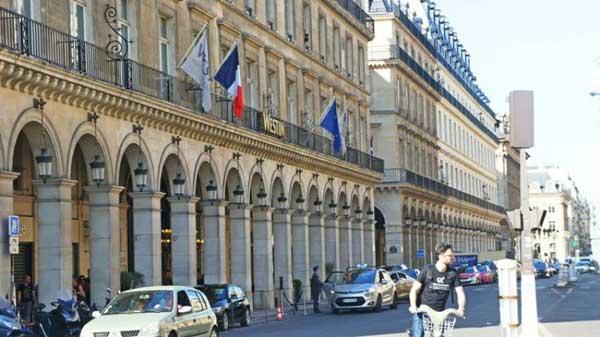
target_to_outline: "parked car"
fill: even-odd
[[[223,331],[228,330],[232,324],[240,323],[241,326],[249,326],[251,321],[251,308],[250,303],[242,289],[236,285],[230,284],[218,284],[216,285],[204,285],[196,286],[195,288],[202,291],[208,299],[213,311],[216,315],[219,327]]]
[[[488,265],[480,265],[476,267],[479,274],[480,283],[484,284],[487,283],[494,283],[496,280],[496,275],[492,271]]]
[[[400,299],[406,299],[409,297],[410,291],[415,281],[415,279],[401,271],[390,271],[390,276],[394,282],[396,286],[396,296]]]
[[[578,261],[575,267],[577,273],[586,273],[591,272],[593,267],[589,261]]]
[[[467,266],[465,267],[460,267],[457,271],[459,275],[459,279],[462,285],[476,285],[481,283],[480,274],[477,268],[473,266]]]
[[[490,260],[487,260],[483,262],[482,261],[481,265],[488,266],[492,275],[493,275],[494,280],[497,280],[498,276],[497,273],[497,267],[494,261]]]
[[[371,309],[377,312],[382,310],[383,306],[389,305],[393,309],[397,308],[398,300],[396,293],[396,286],[389,274],[385,269],[369,268],[357,268],[353,269],[349,269],[344,272],[334,272],[329,275],[323,288],[329,291],[328,297],[330,306],[332,313],[337,314],[340,310],[353,309]]]
[[[535,277],[538,278],[543,277],[547,278],[552,276],[551,270],[550,269],[547,263],[542,261],[537,260],[533,262],[535,273]]]
[[[211,308],[207,299],[203,293],[191,287],[173,286],[161,286],[159,287],[145,287],[123,292],[112,299],[102,312],[95,311],[92,316],[96,317],[82,328],[80,336],[84,337],[129,335],[128,333],[136,332],[136,336],[165,336],[173,334],[177,336],[187,336],[218,337],[217,319]]]

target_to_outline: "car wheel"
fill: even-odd
[[[213,328],[211,331],[210,337],[218,337],[218,332],[216,328]]]
[[[393,300],[391,305],[391,309],[397,309],[398,305],[398,298],[396,293],[394,293],[393,296]]]
[[[373,308],[374,312],[381,312],[382,310],[382,299],[381,295],[378,295],[375,307]]]
[[[177,334],[173,331],[169,333],[168,337],[177,337]]]
[[[250,309],[247,308],[245,311],[244,317],[242,321],[241,322],[241,326],[246,327],[250,325],[251,319]]]
[[[229,318],[227,313],[224,313],[220,323],[220,327],[219,327],[221,331],[227,331],[229,328]]]

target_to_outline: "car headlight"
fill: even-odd
[[[21,329],[21,325],[16,321],[9,318],[8,317],[0,316],[0,327],[9,329],[10,330],[19,330]]]
[[[143,337],[141,336],[147,337],[154,336],[158,336],[160,333],[160,323],[156,322],[157,323],[151,323],[147,325],[146,325],[140,329],[138,336]]]
[[[366,291],[364,293],[365,296],[373,296],[375,292],[374,289],[370,288],[372,289],[369,289]]]
[[[223,306],[214,306],[216,307],[212,307],[212,309],[214,313],[218,313],[224,310],[226,308]]]

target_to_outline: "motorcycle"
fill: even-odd
[[[32,332],[22,325],[16,312],[12,306],[4,299],[0,297],[0,337],[33,337]]]
[[[50,304],[55,308],[48,313],[43,311],[44,305],[37,306],[36,319],[37,324],[34,328],[35,332],[41,337],[78,337],[81,331],[82,326],[82,322],[79,311],[82,310],[89,313],[90,309],[86,306],[82,309],[82,304],[76,301],[69,290],[65,289],[59,291],[58,300]]]

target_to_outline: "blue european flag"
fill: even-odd
[[[333,137],[333,149],[334,153],[345,153],[345,145],[339,122],[337,111],[337,107],[335,97],[329,104],[323,113],[321,117],[319,125],[324,129],[328,131]]]

